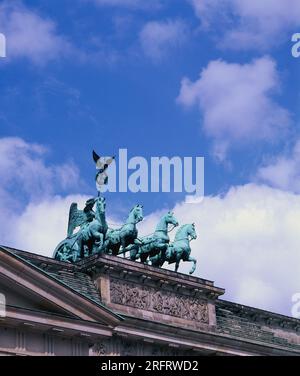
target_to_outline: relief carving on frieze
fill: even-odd
[[[103,356],[107,355],[107,348],[106,348],[107,346],[103,343],[99,343],[95,345],[94,345],[93,349],[93,353],[98,356]]]
[[[150,311],[194,321],[205,323],[209,322],[207,302],[198,298],[191,297],[167,291],[163,291],[147,286],[140,286],[130,282],[127,282],[116,279],[111,279],[110,284],[110,288],[111,302],[117,304],[133,307],[139,309]]]
[[[155,344],[146,343],[142,341],[135,341],[112,337],[111,339],[105,340],[101,343],[97,343],[92,347],[92,351],[93,355],[100,356],[131,356],[135,355],[144,356],[177,356],[190,355],[192,351],[183,349],[171,348],[166,346]]]

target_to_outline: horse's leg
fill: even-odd
[[[168,246],[166,242],[160,243],[156,242],[151,244],[152,246],[150,250],[149,255],[151,252],[154,258],[155,256],[156,266],[158,267],[162,267],[166,259],[165,254]]]
[[[98,250],[97,248],[98,253],[102,254],[103,252],[104,239],[104,235],[101,233],[100,232],[100,237],[99,241]]]
[[[189,270],[189,274],[193,274],[194,270],[195,272],[197,260],[194,258],[190,256],[189,256],[187,261],[189,261],[193,262],[193,265],[190,271]]]
[[[146,252],[147,250],[148,249],[144,247],[147,247],[147,244],[146,246],[142,246],[138,247],[138,249],[135,260],[141,259],[141,258],[144,253],[148,253]]]
[[[175,268],[175,272],[179,271],[178,270],[181,259],[181,253],[179,254],[178,252],[176,255]]]
[[[140,260],[141,258],[141,263],[146,264],[148,264],[147,259],[147,255],[146,254],[142,254]]]
[[[124,259],[126,256],[126,252],[127,252],[126,248],[130,243],[130,236],[128,232],[125,228],[121,228],[123,229],[119,232],[119,248],[121,248]],[[122,253],[118,251],[118,255],[120,253]]]
[[[126,245],[127,247],[126,238],[121,236],[120,237],[120,247],[122,250],[123,256],[125,259],[126,255]]]
[[[149,258],[152,266],[157,266],[157,256],[153,256]]]
[[[113,256],[117,256],[118,254],[118,249],[115,244],[111,244],[110,251],[111,249],[111,253]]]
[[[96,254],[100,253],[103,245],[103,234],[99,232],[96,232],[94,235],[95,239],[97,239],[93,245],[92,248],[92,254]]]
[[[175,269],[176,273],[179,267],[180,261],[182,260],[183,252],[184,251],[180,250],[175,254]]]
[[[105,239],[103,243],[102,249],[102,253],[107,253],[105,254],[109,253],[109,240],[107,239]]]
[[[161,268],[166,260],[166,253],[168,248],[167,244],[160,252],[158,255],[159,261],[159,265]]]
[[[130,260],[135,261],[138,253],[138,247],[139,246],[135,245],[133,246],[132,246],[129,252],[130,252]]]

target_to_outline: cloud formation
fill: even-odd
[[[294,293],[300,292],[300,254],[299,250],[300,238],[300,196],[289,192],[285,192],[262,185],[248,184],[248,185],[233,187],[224,195],[206,197],[201,204],[188,204],[180,203],[173,209],[176,218],[182,224],[195,222],[198,239],[191,241],[192,254],[198,261],[195,275],[204,278],[215,281],[216,285],[227,289],[224,298],[244,304],[290,315],[292,306],[291,298]],[[152,232],[162,213],[153,213],[140,224],[140,233],[146,234]],[[178,271],[188,273],[191,267],[191,263],[183,262]],[[169,267],[174,271],[174,264]],[[176,230],[171,233],[173,237]]]
[[[246,64],[228,63],[221,60],[211,61],[206,68],[202,70],[198,79],[193,82],[186,77],[182,79],[180,92],[176,102],[186,107],[197,106],[201,114],[204,132],[213,140],[213,153],[219,160],[225,160],[229,148],[244,146],[254,141],[272,141],[281,135],[290,123],[290,116],[287,110],[275,102],[274,97],[280,86],[278,75],[275,62],[270,57],[263,57]]]
[[[29,143],[20,138],[10,137],[0,139],[0,170],[1,188],[9,192],[13,192],[17,190],[19,194],[24,195],[30,199],[45,197],[53,194],[55,190],[67,190],[79,182],[79,174],[77,168],[71,163],[66,163],[59,165],[46,165],[45,158],[47,150],[43,145]]]
[[[55,231],[60,235],[61,227],[58,206],[63,210],[71,199],[68,195],[64,198],[55,195],[59,192],[67,192],[81,185],[77,168],[71,163],[49,165],[44,161],[48,151],[42,145],[29,143],[20,138],[1,138],[0,143],[0,178],[1,182],[0,193],[0,208],[1,212],[0,225],[0,235],[1,243],[36,250],[46,249],[48,245],[48,241],[53,242],[56,238],[52,236]],[[57,222],[49,220],[53,210],[58,214]],[[41,217],[34,214],[41,212],[40,207],[44,208]],[[44,226],[44,233],[38,230]],[[44,238],[44,247],[41,246]],[[27,241],[30,237],[31,242]]]
[[[72,47],[65,37],[58,33],[55,22],[48,18],[43,17],[31,9],[25,6],[21,1],[4,1],[0,6],[0,19],[1,31],[6,35],[7,43],[7,59],[10,61],[16,58],[24,58],[36,64],[40,65],[69,54],[72,50]]]
[[[279,188],[283,190],[288,190],[296,193],[300,193],[300,141],[298,140],[295,145],[290,155],[282,155],[278,156],[268,163],[261,166],[258,170],[256,178],[259,181],[269,185],[273,187]]]
[[[204,29],[213,30],[217,31],[215,35],[219,38],[219,47],[233,49],[256,50],[256,49],[269,50],[283,41],[289,41],[290,37],[289,33],[295,32],[295,28],[299,27],[300,11],[300,2],[297,0],[288,0],[284,1],[272,0],[263,1],[259,0],[243,1],[245,0],[187,0],[193,6],[196,16],[199,18]]]
[[[195,204],[178,203],[173,209],[176,217],[180,224],[195,222],[198,236],[197,240],[192,240],[192,255],[197,258],[198,263],[195,275],[216,281],[216,285],[226,288],[225,298],[245,304],[283,313],[290,315],[292,305],[291,298],[294,293],[300,292],[300,254],[299,250],[300,238],[300,195],[257,184],[249,184],[242,186],[232,187],[226,194],[206,197],[201,203]],[[0,178],[2,182],[0,193],[0,243],[51,257],[55,247],[66,235],[68,213],[70,204],[76,201],[81,209],[89,196],[79,194],[58,195],[56,190],[72,186],[78,186],[78,174],[72,165],[47,165],[45,161],[45,148],[41,145],[26,143],[23,139],[13,138],[0,139]],[[152,233],[163,212],[153,212],[138,226],[140,236]],[[179,271],[187,273],[191,267],[190,263],[181,263]],[[108,211],[108,223],[116,222],[113,213]],[[170,235],[174,237],[176,229]],[[25,193],[25,201],[21,200]],[[174,270],[174,265],[169,266]]]
[[[145,55],[155,62],[158,62],[165,58],[171,50],[179,47],[184,44],[187,39],[188,33],[188,27],[182,20],[176,19],[177,20],[157,21],[151,21],[145,24],[139,35],[140,42]]]
[[[76,193],[84,189],[84,185],[79,176],[79,171],[73,163],[67,162],[60,164],[50,164],[46,163],[48,151],[43,145],[26,142],[20,138],[0,138],[0,178],[1,182],[0,191],[0,244],[10,246],[51,257],[57,244],[67,236],[67,229],[69,209],[72,202],[78,203],[78,207],[83,209],[86,201],[90,196]],[[109,224],[120,223],[110,212],[107,220]]]
[[[57,244],[67,236],[67,225],[69,209],[72,202],[77,202],[80,208],[83,208],[86,201],[89,197],[82,195],[67,195],[63,197],[58,195],[54,195],[35,202],[29,202],[19,216],[14,217],[10,224],[8,235],[5,245],[9,245],[21,249],[51,257]]]

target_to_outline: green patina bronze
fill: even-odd
[[[117,229],[113,229],[108,232],[103,247],[103,251],[110,254],[117,255],[123,253],[124,257],[127,250],[130,250],[130,247],[135,244],[137,239],[138,233],[136,226],[136,224],[143,220],[143,210],[141,205],[136,205],[130,212],[128,217],[125,223],[121,228]],[[120,247],[122,247],[121,253],[120,251]]]
[[[68,262],[76,262],[91,255],[105,253],[117,256],[122,254],[125,258],[128,251],[130,255],[129,258],[134,261],[138,261],[158,267],[162,267],[166,263],[171,264],[175,263],[175,271],[177,271],[181,261],[188,261],[194,263],[189,273],[191,274],[195,271],[196,265],[196,259],[190,256],[191,252],[190,241],[197,238],[194,224],[188,224],[180,226],[175,236],[174,241],[170,243],[169,232],[179,225],[177,220],[174,216],[174,212],[169,212],[162,216],[156,228],[154,233],[142,238],[138,238],[137,224],[143,220],[143,209],[142,205],[135,205],[130,212],[126,221],[119,229],[110,229],[106,221],[106,199],[100,195],[99,185],[107,183],[108,175],[100,181],[98,171],[96,177],[98,196],[97,198],[92,198],[87,201],[83,210],[79,210],[76,203],[72,203],[70,207],[67,237],[57,245],[53,257],[58,260]],[[97,170],[99,170],[99,156],[93,151],[93,158],[96,163]],[[170,230],[169,226],[173,226]],[[77,232],[74,231],[79,228]],[[104,170],[106,170],[106,164]]]
[[[155,266],[162,267],[165,262],[169,264],[175,263],[175,271],[177,271],[179,266],[180,261],[189,261],[194,263],[189,273],[191,274],[195,271],[196,267],[196,259],[190,256],[191,250],[190,245],[190,241],[197,238],[194,224],[185,224],[180,227],[177,232],[175,236],[174,242],[169,245],[166,252],[162,253],[150,258],[151,264]]]
[[[153,257],[159,255],[160,258],[164,257],[170,240],[168,233],[168,227],[170,223],[174,226],[178,226],[178,222],[174,216],[173,212],[169,212],[161,218],[156,228],[155,232],[151,235],[138,240],[140,242],[136,242],[135,246],[131,246],[130,255],[131,260],[136,260],[140,259],[142,263],[148,263],[148,258]]]
[[[106,202],[104,197],[100,197],[96,198],[92,198],[87,201],[84,210],[77,210],[77,203],[72,203],[70,208],[67,238],[58,244],[54,252],[54,258],[64,261],[71,261],[75,262],[87,256],[101,252],[108,228],[106,221],[105,214]],[[74,230],[79,227],[78,233],[74,233]],[[96,211],[92,210],[96,205]]]

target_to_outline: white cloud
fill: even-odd
[[[141,45],[146,56],[147,56],[155,62],[157,62],[164,58],[171,50],[182,45],[186,41],[188,33],[188,29],[186,25],[183,21],[176,19],[178,20],[156,21],[151,21],[145,24],[139,35]]]
[[[71,163],[52,165],[46,164],[45,159],[47,152],[46,148],[41,145],[28,143],[20,138],[1,138],[0,143],[0,178],[1,182],[0,193],[0,209],[1,213],[0,224],[0,243],[38,251],[47,249],[48,245],[56,241],[55,232],[59,235],[62,231],[62,221],[59,215],[60,211],[64,211],[67,204],[73,198],[68,196],[64,198],[55,196],[56,192],[65,192],[82,187],[77,168]],[[54,212],[59,216],[54,221]],[[40,231],[43,227],[44,231]]]
[[[300,254],[299,250],[300,238],[300,196],[268,187],[251,184],[243,186],[233,187],[226,195],[206,197],[201,204],[179,204],[173,209],[176,217],[181,224],[195,222],[198,239],[191,241],[192,254],[198,261],[195,275],[204,278],[215,281],[216,285],[227,289],[224,298],[244,304],[290,315],[292,306],[291,299],[293,294],[300,291]],[[139,226],[141,234],[151,233],[157,223],[161,213],[153,213]],[[188,273],[191,267],[191,263],[183,262],[178,271]],[[170,267],[174,271],[174,264]],[[170,234],[174,236],[175,231]]]
[[[61,164],[46,164],[46,158],[49,151],[42,145],[29,143],[20,138],[0,138],[0,178],[1,182],[0,193],[0,244],[10,246],[51,257],[57,244],[66,237],[69,209],[72,202],[78,203],[78,207],[83,209],[88,196],[81,194],[73,194],[68,192],[80,191],[85,186],[80,179],[78,170],[74,164],[69,162]],[[109,224],[120,223],[110,212],[107,220]]]
[[[34,11],[22,4],[22,2],[13,0],[15,1],[4,1],[0,6],[0,19],[1,31],[5,34],[7,41],[7,58],[9,61],[15,58],[25,58],[36,64],[43,64],[47,62],[61,57],[67,54],[72,50],[72,46],[65,38],[57,32],[55,22],[48,18],[44,18]]]
[[[192,5],[198,18],[200,19],[203,27],[210,30],[215,29],[216,35],[219,39],[219,46],[224,48],[239,49],[261,49],[265,50],[270,49],[277,45],[283,41],[289,41],[290,37],[289,33],[294,33],[300,25],[300,2],[297,0],[287,0],[283,1],[277,0],[253,0],[249,1],[239,0],[188,0]]]
[[[78,183],[79,179],[78,171],[75,165],[71,163],[67,163],[59,165],[52,165],[48,166],[45,162],[45,156],[47,152],[46,148],[38,144],[27,143],[22,138],[0,138],[0,171],[1,189],[10,192],[17,192],[30,198],[31,199],[45,197],[52,195],[55,190],[66,190]]]
[[[296,193],[300,193],[300,141],[298,140],[295,145],[290,156],[286,156],[282,155],[276,158],[272,161],[260,167],[258,170],[256,178],[261,182],[266,183],[274,187],[279,188],[283,190],[289,190]]]
[[[269,141],[277,138],[288,126],[290,122],[289,112],[274,102],[273,96],[280,86],[275,62],[269,56],[254,60],[248,64],[241,64],[229,63],[219,60],[210,62],[206,68],[200,73],[200,78],[193,82],[187,78],[183,78],[177,102],[187,107],[197,105],[203,118],[203,128],[206,134],[213,139],[215,156],[221,160],[225,159],[229,147],[244,146],[248,143],[259,140]]]
[[[225,298],[241,303],[291,315],[291,298],[294,293],[300,292],[300,254],[299,250],[300,238],[299,226],[300,220],[300,195],[257,184],[249,184],[244,186],[233,187],[225,195],[206,197],[200,204],[177,204],[173,210],[180,224],[195,222],[198,238],[191,243],[193,256],[197,257],[198,263],[195,275],[216,281],[216,285],[226,288]],[[60,165],[47,166],[45,162],[45,150],[43,146],[28,143],[20,139],[0,139],[0,176],[2,183],[0,193],[0,243],[49,256],[51,255],[58,242],[65,238],[69,206],[73,202],[78,202],[80,209],[88,197],[84,195],[67,195],[63,197],[56,194],[54,187],[61,183]],[[162,213],[155,212],[148,216],[139,226],[139,235],[152,233]],[[34,198],[30,196],[25,205],[19,202],[24,191],[36,193]],[[190,263],[181,263],[179,271],[187,273],[191,267]],[[73,175],[73,185],[78,186],[76,171]],[[50,193],[44,195],[42,189]],[[171,233],[172,238],[176,230]],[[17,185],[14,189],[12,183]]]
[[[57,244],[67,236],[67,225],[69,209],[72,202],[77,202],[79,207],[83,208],[84,204],[88,197],[83,195],[67,195],[66,197],[54,196],[44,199],[36,203],[32,202],[28,204],[23,212],[18,216],[14,217],[11,226],[6,244],[21,249],[51,257]]]
[[[111,43],[104,43],[101,37],[93,36],[86,39],[84,48],[75,44],[71,39],[59,32],[56,22],[48,17],[44,17],[33,8],[27,6],[20,0],[5,0],[0,5],[0,28],[6,37],[6,45],[7,53],[6,62],[12,62],[18,59],[26,59],[38,66],[42,66],[50,62],[64,58],[73,58],[73,62],[81,64],[90,63],[97,65],[104,63],[110,65],[115,63],[120,60],[120,55],[118,51],[111,47]]]

